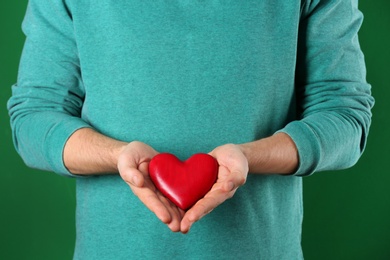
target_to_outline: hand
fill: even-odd
[[[187,233],[190,229],[192,225],[225,201],[233,196],[238,187],[242,186],[246,181],[249,169],[248,165],[248,161],[244,154],[239,147],[238,145],[228,144],[216,148],[211,152],[209,154],[216,158],[219,164],[219,170],[217,180],[210,191],[191,208],[186,212],[181,222],[180,229],[182,233]]]
[[[149,176],[148,167],[150,160],[159,153],[151,147],[141,142],[137,142],[135,141],[128,144],[121,152],[118,159],[118,169],[122,178],[130,187],[133,192],[155,215],[173,231],[176,232],[180,231],[180,222],[184,215],[184,211],[175,206],[171,201],[163,196],[156,188]]]

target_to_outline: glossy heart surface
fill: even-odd
[[[218,171],[218,164],[215,158],[207,154],[200,153],[195,154],[185,161],[180,161],[175,155],[168,153],[162,153],[157,155],[150,161],[149,170],[150,178],[163,195],[169,199],[181,209],[186,210],[192,206],[210,190],[217,179]]]

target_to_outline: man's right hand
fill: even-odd
[[[118,169],[122,178],[130,187],[133,192],[154,214],[174,232],[180,231],[180,224],[185,212],[172,203],[172,202],[161,194],[150,179],[148,168],[150,160],[159,153],[151,147],[141,142],[135,141],[126,145],[121,152],[118,159]]]
[[[159,153],[149,146],[141,142],[136,141],[129,143],[116,140],[101,134],[90,128],[81,128],[73,133],[65,145],[63,157],[65,166],[73,175],[79,175],[117,174],[119,172],[122,178],[130,187],[136,196],[163,222],[173,231],[180,231],[180,223],[183,216],[184,212],[177,207],[160,193],[149,178],[148,167],[150,160]]]

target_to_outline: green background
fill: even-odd
[[[356,167],[343,171],[320,173],[304,179],[304,198],[305,214],[303,232],[303,246],[306,259],[390,259],[390,171],[388,165],[390,158],[390,101],[390,2],[386,0],[367,1],[360,1],[360,7],[366,18],[360,33],[360,42],[366,57],[368,72],[368,81],[373,85],[373,94],[376,99],[376,104],[373,110],[373,122],[366,151]],[[18,64],[24,40],[20,27],[28,0],[1,0],[0,5],[0,171],[0,259],[72,259],[75,236],[74,221],[75,195],[75,180],[49,173],[30,169],[25,166],[13,148],[6,103],[11,94],[10,86],[16,81]]]

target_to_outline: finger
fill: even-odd
[[[134,168],[128,168],[122,169],[118,167],[122,178],[125,182],[132,186],[137,187],[142,187],[144,184],[144,176],[138,169]]]
[[[226,180],[223,183],[223,190],[226,192],[230,192],[235,190],[239,187],[245,184],[246,180],[246,175],[238,170],[233,170]]]
[[[223,190],[227,192],[230,192],[236,189],[244,184],[246,180],[245,174],[242,173],[238,170],[228,171],[230,170],[225,167],[220,165],[219,170],[217,183],[221,184]]]
[[[153,150],[149,152],[150,154],[148,158],[148,153],[144,155],[136,153],[131,156],[127,156],[124,153],[118,160],[118,169],[120,174],[124,180],[128,183],[138,187],[142,186],[144,182],[144,176],[148,176],[148,167],[150,159],[153,155],[158,153]]]
[[[172,222],[172,218],[171,214],[169,210],[166,206],[161,200],[156,193],[154,189],[155,188],[146,187],[142,187],[142,188],[131,186],[131,188],[133,192],[149,210],[153,212],[163,223],[168,224]]]
[[[149,187],[156,195],[157,200],[159,200],[164,206],[169,213],[170,217],[169,218],[163,217],[164,223],[167,224],[170,229],[174,232],[176,232],[180,230],[180,222],[182,218],[182,217],[179,212],[178,207],[175,205],[168,199],[159,192],[149,177],[148,170],[149,162],[144,162],[139,165],[139,169],[146,177],[143,178],[146,180],[146,187]]]
[[[219,171],[219,178],[216,184],[215,183],[210,192],[206,194],[204,198],[200,200],[187,212],[183,218],[181,225],[181,230],[183,233],[187,233],[193,224],[208,214],[215,208],[221,204],[228,199],[232,197],[239,186],[245,181],[241,175],[238,171],[230,172],[225,166],[220,166]]]
[[[218,188],[213,188],[213,190],[207,194],[204,198],[200,200],[189,210],[185,214],[181,223],[181,227],[180,228],[182,233],[187,233],[190,229],[193,224],[198,221],[206,215],[208,214],[215,208],[221,204],[226,200],[232,197],[235,191],[226,192],[222,188],[220,184]]]
[[[139,170],[139,166],[141,166],[141,164],[137,164],[134,159],[129,158],[126,156],[121,156],[118,160],[118,169],[121,176],[124,181],[131,185],[138,187],[142,187],[144,180],[143,173]]]
[[[158,191],[149,178],[146,178],[144,187],[140,188],[138,187],[132,187],[133,193],[138,196],[140,200],[144,203],[149,210],[150,210],[164,223],[174,232],[180,231],[180,224],[181,220],[184,215],[184,211],[180,209]]]
[[[180,209],[168,199],[166,197],[159,193],[158,195],[161,202],[165,205],[171,216],[171,221],[168,223],[166,223],[167,225],[171,230],[171,231],[176,232],[180,231],[180,225],[182,218],[184,215],[184,211]]]

